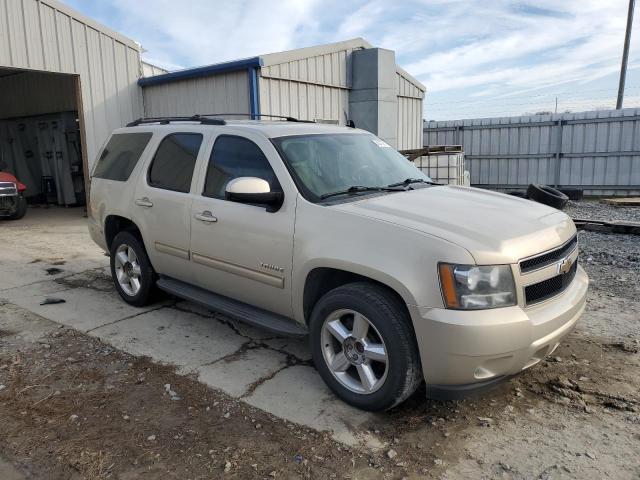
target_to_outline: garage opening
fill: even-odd
[[[82,207],[86,204],[85,191],[85,169],[87,164],[83,158],[83,152],[79,102],[78,98],[79,78],[74,75],[12,69],[0,67],[0,171],[13,175],[26,188],[22,193],[29,207],[28,212],[35,208],[64,207]],[[79,215],[84,215],[84,208],[75,208]]]

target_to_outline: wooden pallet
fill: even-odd
[[[627,198],[609,198],[600,200],[601,203],[610,205],[619,206],[631,206],[640,207],[640,197],[629,197]]]
[[[435,145],[433,146],[425,146],[419,149],[415,149],[401,150],[400,153],[404,155],[407,159],[412,161],[419,157],[432,155],[445,154],[451,153],[452,154],[462,153],[463,151],[461,145]]]

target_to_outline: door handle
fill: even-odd
[[[144,197],[140,199],[136,199],[135,202],[136,205],[149,208],[153,206],[153,202],[149,200],[149,198],[148,197]]]
[[[210,212],[212,211],[204,211],[202,212],[194,215],[194,218],[200,221],[208,223],[213,223],[217,222],[217,218]]]

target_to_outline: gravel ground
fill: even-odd
[[[600,203],[598,200],[587,200],[583,201],[570,201],[565,211],[573,218],[580,219],[585,219],[601,221],[610,221],[615,220],[640,222],[640,207],[620,207]]]
[[[592,290],[604,291],[608,294],[632,299],[636,299],[640,293],[640,282],[638,282],[638,272],[640,272],[640,236],[627,234],[617,234],[588,231],[579,231],[579,241],[581,256],[580,260],[590,276]],[[580,202],[570,202],[565,212],[574,218],[603,221],[625,221],[640,222],[640,207],[617,207],[600,203],[596,201],[582,201]]]

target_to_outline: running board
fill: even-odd
[[[158,288],[173,295],[193,302],[248,324],[279,334],[290,336],[304,336],[308,334],[307,328],[291,319],[209,291],[163,275],[157,282]]]

